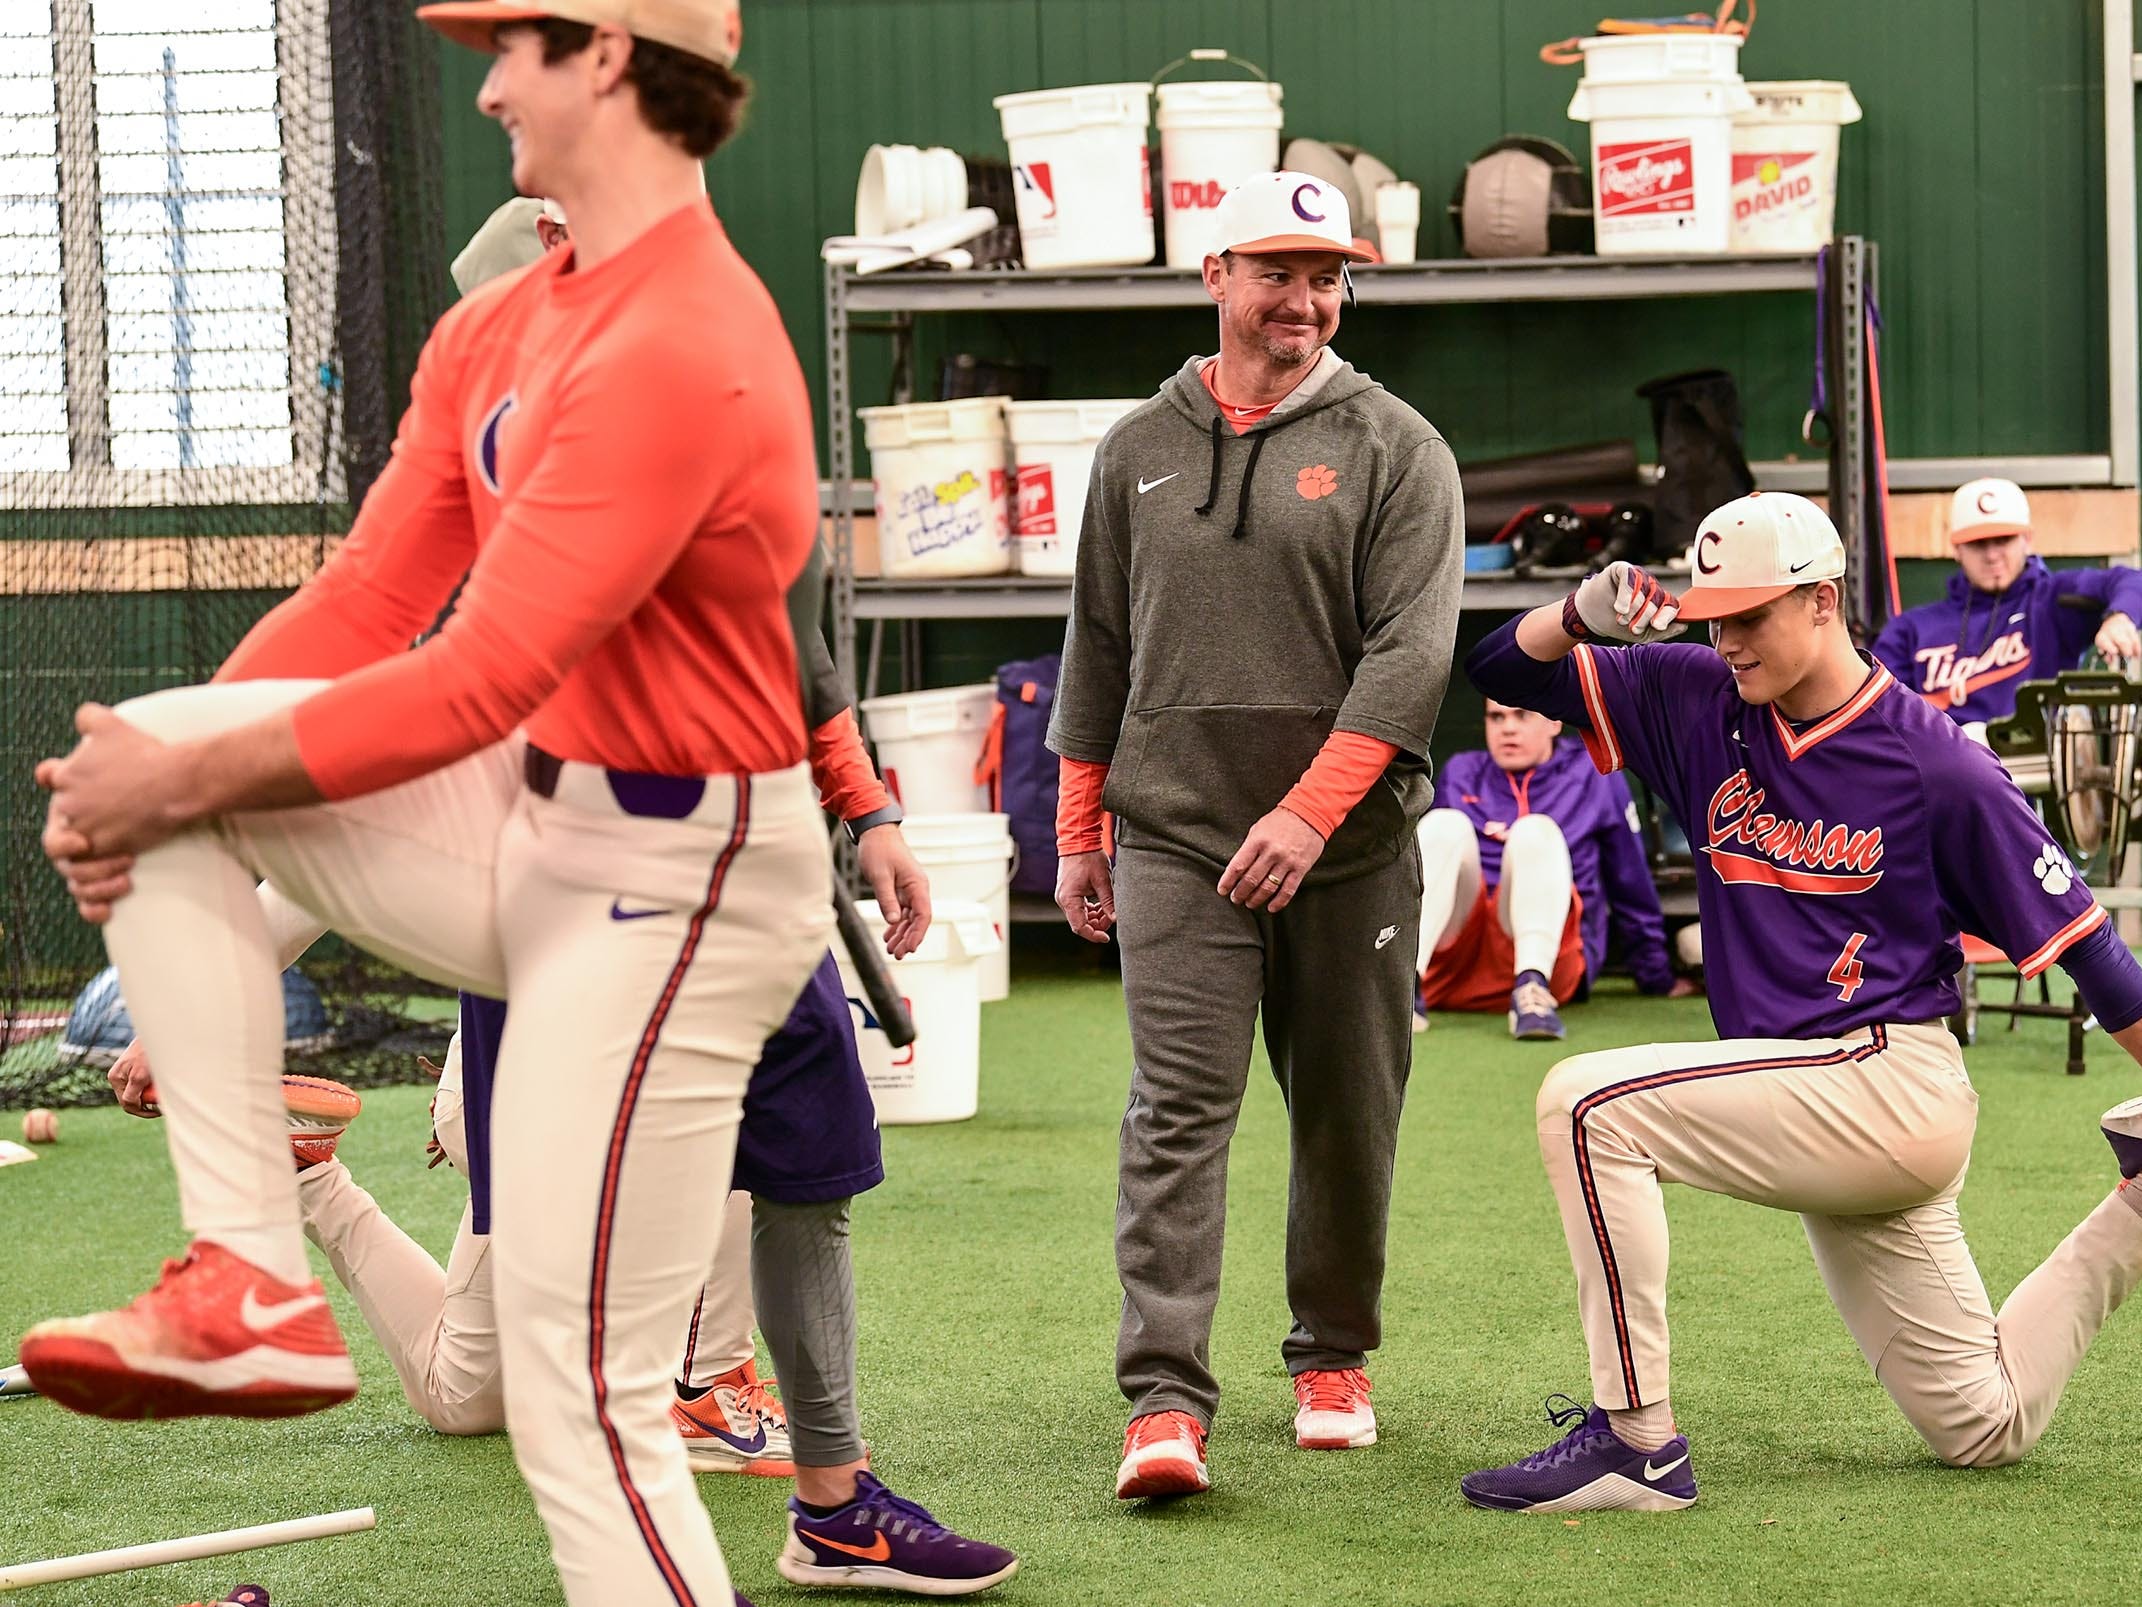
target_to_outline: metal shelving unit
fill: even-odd
[[[936,584],[857,579],[853,564],[854,505],[840,490],[854,484],[855,417],[849,342],[858,329],[890,334],[897,344],[896,374],[910,374],[914,321],[924,315],[961,312],[1079,312],[1190,308],[1209,305],[1198,275],[1188,270],[1150,268],[1037,272],[1000,268],[956,273],[906,272],[859,278],[850,269],[827,265],[824,274],[831,529],[831,620],[837,663],[851,686],[856,684],[858,622],[899,622],[911,638],[922,620],[1061,617],[1068,611],[1070,586],[1062,580],[1008,576]],[[1643,299],[1818,290],[1818,259],[1812,255],[1690,259],[1558,258],[1500,262],[1462,260],[1357,269],[1358,304],[1366,307]],[[1875,273],[1875,247],[1861,237],[1839,237],[1829,257],[1834,428],[1840,483],[1832,487],[1832,512],[1857,570],[1867,559],[1866,351],[1861,319],[1834,316],[1835,308],[1859,308]],[[1465,582],[1463,608],[1511,611],[1560,597],[1568,582],[1475,577]]]

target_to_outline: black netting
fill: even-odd
[[[386,456],[419,343],[449,296],[434,48],[406,7],[369,0],[230,0],[199,10],[152,0],[0,2],[0,1107],[105,1098],[94,1035],[65,1022],[105,964],[98,935],[77,920],[37,846],[43,803],[30,778],[36,758],[67,750],[74,706],[207,679],[253,621],[321,564]],[[450,1004],[428,988],[328,939],[301,963],[327,1019],[293,1063],[361,1086],[416,1076],[415,1052],[440,1050]]]

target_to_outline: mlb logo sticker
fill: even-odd
[[[1016,473],[1016,535],[1021,538],[1049,537],[1058,534],[1053,493],[1053,470],[1049,464],[1019,464]]]
[[[1599,146],[1597,153],[1597,180],[1598,212],[1603,218],[1692,213],[1696,207],[1692,142],[1683,140]]]
[[[1053,233],[1057,217],[1057,206],[1050,163],[1045,162],[1016,164],[1013,169],[1018,217],[1022,231]]]

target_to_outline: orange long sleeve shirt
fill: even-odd
[[[799,763],[808,751],[784,591],[802,568],[817,522],[815,450],[806,384],[771,298],[703,201],[670,214],[613,257],[580,271],[567,249],[485,287],[446,313],[426,344],[392,455],[336,559],[251,631],[217,678],[326,677],[335,683],[296,709],[298,751],[313,782],[331,800],[387,787],[458,760],[525,726],[531,740],[557,757],[672,776],[766,772]],[[464,573],[469,578],[446,628],[415,652],[403,650],[433,620]]]

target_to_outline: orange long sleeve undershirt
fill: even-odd
[[[1355,732],[1333,730],[1299,781],[1279,803],[1328,840],[1398,753],[1396,745]],[[1108,764],[1064,758],[1060,762],[1056,831],[1059,855],[1099,851],[1102,847],[1102,794],[1109,768]]]

